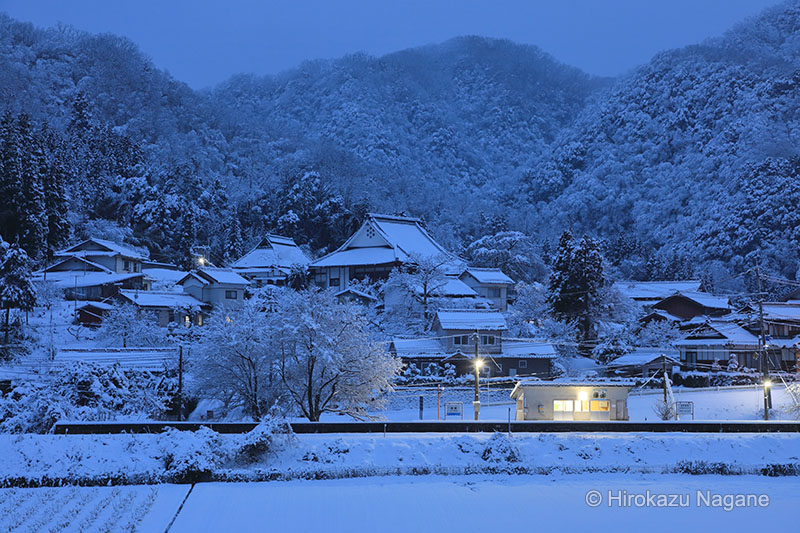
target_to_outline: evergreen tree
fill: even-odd
[[[6,111],[0,121],[0,236],[8,241],[14,241],[19,234],[20,222],[20,215],[22,211],[23,200],[22,195],[22,184],[20,178],[21,154],[19,150],[20,144],[17,138],[17,130],[14,118],[10,112]]]
[[[42,173],[45,166],[44,155],[40,141],[34,134],[29,117],[25,114],[20,114],[16,122],[18,148],[20,156],[18,169],[22,192],[21,196],[22,202],[20,216],[19,242],[31,259],[40,259],[46,251],[47,219],[45,209],[45,197],[42,180]]]
[[[179,266],[186,270],[190,270],[195,267],[194,254],[194,247],[196,243],[196,227],[195,223],[196,219],[193,209],[188,209],[182,218],[181,231],[178,243],[177,251],[178,255],[177,259]]]
[[[224,244],[224,264],[229,265],[244,255],[244,244],[242,234],[242,229],[237,214],[234,210],[230,217],[228,225],[227,238]]]
[[[603,261],[597,242],[585,235],[577,245],[570,231],[565,231],[561,236],[552,267],[547,300],[554,315],[565,322],[577,322],[583,339],[592,337],[592,308],[597,298],[599,290],[604,284]]]
[[[0,306],[5,312],[4,344],[8,344],[10,329],[10,309],[17,309],[28,311],[33,309],[36,298],[36,294],[32,281],[30,261],[24,250],[16,243],[10,245],[0,240],[0,293]]]

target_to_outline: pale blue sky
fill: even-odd
[[[563,62],[595,74],[615,76],[649,60],[658,51],[695,43],[722,33],[737,22],[777,3],[773,0],[488,0],[226,0],[213,2],[201,0],[0,0],[0,9],[19,19],[45,27],[61,22],[92,32],[109,32],[129,37],[159,66],[197,89],[218,83],[236,73],[272,74],[295,66],[305,59],[331,58],[358,51],[379,55],[405,48],[444,41],[454,36],[470,34],[507,38],[517,42],[537,45]]]

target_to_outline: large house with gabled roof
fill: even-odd
[[[375,280],[386,279],[394,268],[407,263],[415,257],[440,257],[452,259],[454,263],[459,263],[458,259],[434,239],[424,227],[420,219],[410,217],[386,215],[370,213],[360,228],[337,250],[311,262],[310,268],[314,283],[323,288],[347,289],[352,280]]]
[[[57,287],[64,290],[66,299],[79,300],[101,300],[115,295],[120,288],[127,289],[146,290],[150,288],[150,281],[142,272],[142,263],[147,260],[147,255],[128,246],[101,239],[91,238],[55,253],[56,262],[36,273],[35,279],[52,283]]]

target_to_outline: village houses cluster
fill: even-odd
[[[116,305],[123,303],[134,306],[161,327],[204,326],[213,308],[240,305],[254,289],[270,285],[287,285],[293,272],[305,272],[310,282],[322,288],[334,290],[340,299],[376,306],[385,312],[405,301],[387,288],[380,296],[363,290],[363,281],[386,280],[394,268],[407,266],[420,257],[445,258],[446,281],[437,285],[432,296],[455,303],[436,310],[430,318],[426,336],[396,336],[389,340],[389,349],[407,366],[422,371],[430,365],[459,374],[471,373],[475,354],[489,362],[480,370],[487,376],[511,376],[550,377],[554,370],[553,362],[559,355],[559,347],[547,339],[510,338],[505,315],[514,296],[515,281],[499,269],[473,267],[444,248],[426,230],[419,219],[370,213],[359,229],[339,249],[312,261],[290,236],[267,235],[256,247],[225,268],[214,267],[206,257],[197,256],[194,270],[184,271],[173,265],[151,261],[146,254],[122,244],[93,237],[56,253],[57,260],[36,274],[36,278],[62,289],[65,298],[75,302],[75,321],[86,327],[98,327]],[[681,338],[667,346],[640,347],[608,363],[607,373],[618,376],[646,376],[656,374],[664,365],[702,371],[757,368],[759,315],[753,306],[734,310],[728,298],[704,292],[699,281],[616,282],[615,287],[639,306],[642,326],[654,323],[671,324],[681,331]],[[800,300],[763,303],[763,319],[769,334],[768,352],[771,368],[794,369],[800,333]]]

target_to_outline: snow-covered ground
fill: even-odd
[[[71,487],[24,489],[0,489],[0,530],[43,532],[70,531],[165,531],[174,518],[170,532],[225,531],[315,531],[338,532],[379,531],[383,532],[438,531],[480,532],[519,529],[568,531],[589,528],[593,531],[632,531],[671,532],[685,530],[754,531],[767,523],[786,526],[796,521],[796,495],[800,489],[800,477],[649,475],[596,474],[568,475],[555,473],[550,475],[413,476],[268,483],[203,483],[194,485],[163,485],[124,487]],[[761,498],[756,506],[725,508],[706,505],[717,495],[750,494]],[[688,507],[666,508],[635,506],[648,494],[676,494]],[[623,507],[608,499],[623,493],[634,497],[632,506]],[[600,493],[599,506],[587,505],[587,495],[591,490]]]
[[[189,490],[188,485],[154,485],[149,486],[29,488],[0,489],[0,530],[7,531],[51,532],[118,531],[164,531],[174,516]]]
[[[690,476],[556,475],[552,476],[408,477],[370,479],[241,484],[207,484],[197,485],[170,530],[174,533],[204,531],[255,531],[396,532],[579,531],[696,531],[702,528],[712,531],[751,531],[763,529],[765,523],[789,525],[796,522],[797,504],[796,494],[800,487],[800,478],[771,479],[749,476]],[[585,503],[588,490],[611,491],[674,493],[690,495],[692,506],[688,508],[611,508],[603,504],[594,508]],[[720,494],[752,493],[768,495],[770,504],[765,508],[737,508],[727,512],[723,508],[696,507],[696,491],[708,491]]]

